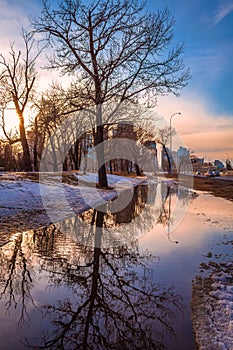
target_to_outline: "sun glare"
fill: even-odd
[[[19,121],[15,110],[6,110],[5,113],[5,127],[8,132],[11,130],[18,129]]]
[[[9,109],[5,110],[4,116],[5,124],[5,129],[7,133],[15,132],[16,130],[18,131],[19,124],[19,120],[17,115],[15,109],[11,108],[13,109]],[[30,113],[29,111],[29,113],[25,113],[25,126],[27,127],[29,123]],[[3,131],[1,127],[0,129],[0,137],[4,136],[3,135]],[[2,124],[2,120],[0,120],[1,125]]]

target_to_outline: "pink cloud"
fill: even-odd
[[[182,115],[172,118],[172,125],[183,140],[185,145],[200,156],[206,155],[209,160],[220,159],[225,160],[228,156],[233,160],[233,125],[232,121],[233,117],[229,117],[221,115],[217,115],[210,112],[210,108],[208,108],[208,102],[203,100],[200,96],[182,97],[166,96],[159,99],[157,108],[156,109],[158,113],[169,121],[171,114],[177,111],[182,113]],[[174,144],[174,147],[179,146]]]

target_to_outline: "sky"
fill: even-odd
[[[210,161],[217,159],[225,160],[227,158],[233,159],[233,67],[232,63],[233,51],[233,0],[195,0],[189,1],[167,0],[159,0],[157,1],[149,0],[150,8],[166,6],[174,16],[176,21],[175,38],[179,41],[184,42],[186,47],[185,52],[183,56],[184,62],[190,68],[192,77],[188,85],[181,93],[180,97],[169,96],[159,99],[157,109],[160,114],[168,118],[173,113],[178,111],[183,113],[172,118],[172,123],[183,139],[187,147],[194,151],[198,155],[205,158]]]
[[[233,52],[233,0],[194,0],[190,1],[182,0],[147,0],[147,8],[153,11],[167,7],[171,14],[176,19],[174,42],[184,42],[185,48],[183,59],[186,67],[190,67],[192,77],[187,87],[182,90],[179,98],[171,95],[159,98],[155,111],[161,115],[169,121],[172,114],[176,112],[182,113],[172,118],[172,124],[183,140],[185,145],[200,157],[204,157],[208,161],[230,158],[233,163],[233,66],[232,62]],[[9,47],[10,42],[19,40],[19,34],[22,27],[27,29],[29,24],[28,15],[36,16],[40,13],[42,6],[41,0],[0,0],[0,52],[5,52]],[[54,79],[54,74],[45,73],[48,79]]]

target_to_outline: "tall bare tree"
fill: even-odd
[[[0,64],[1,68],[0,75],[0,79],[1,93],[4,93],[8,105],[14,103],[13,104],[19,119],[19,131],[23,152],[23,166],[25,171],[31,171],[32,169],[30,157],[30,153],[26,135],[25,125],[25,121],[24,117],[26,108],[28,107],[33,98],[34,90],[34,86],[36,75],[35,66],[35,62],[40,52],[38,51],[32,57],[34,42],[33,35],[28,33],[23,30],[22,33],[25,49],[24,53],[16,50],[13,42],[10,46],[9,58],[8,58],[0,52]]]
[[[55,54],[50,59],[49,68],[59,69],[65,74],[72,74],[76,72],[81,86],[83,102],[95,105],[95,130],[94,135],[95,145],[103,144],[103,104],[113,100],[118,103],[128,100],[135,102],[141,97],[149,94],[155,99],[157,95],[172,92],[176,94],[186,85],[189,78],[189,71],[184,69],[181,57],[183,50],[183,44],[172,47],[175,21],[167,10],[150,13],[145,9],[145,3],[135,0],[94,0],[88,7],[84,2],[77,0],[65,0],[59,4],[57,9],[51,8],[47,0],[43,0],[44,7],[40,17],[32,21],[34,27],[37,32],[46,34],[46,42],[55,49]],[[107,186],[107,180],[103,149],[99,146],[100,150],[97,155],[99,170],[99,182],[102,187]]]

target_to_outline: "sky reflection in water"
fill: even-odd
[[[54,349],[162,349],[165,345],[169,349],[195,349],[192,335],[189,308],[191,289],[191,283],[205,252],[213,238],[218,239],[218,234],[224,228],[205,226],[201,209],[202,197],[194,198],[188,190],[180,189],[177,194],[165,184],[154,184],[153,192],[145,186],[135,188],[133,198],[124,210],[111,214],[111,204],[107,214],[97,210],[91,210],[64,222],[37,230],[15,235],[11,242],[2,247],[0,253],[1,343],[1,349],[49,348]],[[174,232],[169,232],[169,225],[174,207],[178,203],[178,212],[193,199],[192,209]]]

